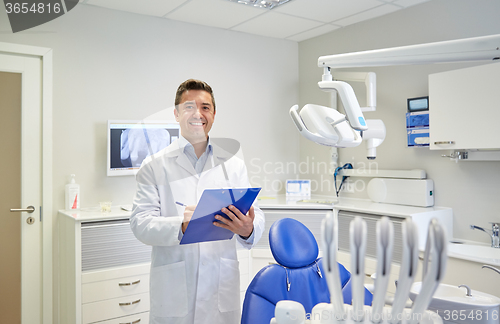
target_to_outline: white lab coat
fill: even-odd
[[[137,188],[132,215],[130,221],[132,230],[137,238],[144,243],[152,246],[152,260],[150,278],[150,323],[187,324],[236,324],[240,322],[240,292],[239,269],[236,250],[236,240],[240,241],[244,247],[250,249],[261,237],[265,224],[264,215],[255,202],[254,231],[247,241],[236,235],[230,240],[199,243],[184,245],[179,244],[182,233],[180,229],[183,218],[184,207],[176,205],[176,201],[189,205],[196,205],[205,189],[209,188],[236,187],[249,187],[249,181],[244,161],[213,144],[213,160],[210,156],[203,171],[199,176],[175,140],[170,146],[145,160],[137,176]],[[221,163],[226,167],[229,183],[226,179]]]

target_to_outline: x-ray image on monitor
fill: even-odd
[[[107,172],[108,176],[135,174],[141,165],[143,160],[150,155],[154,154],[168,146],[179,137],[179,126],[176,122],[148,121],[108,121],[108,168]]]

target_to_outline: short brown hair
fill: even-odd
[[[175,98],[175,105],[178,110],[177,106],[181,103],[181,98],[183,93],[189,90],[202,90],[208,92],[211,96],[212,100],[212,104],[214,108],[214,112],[215,110],[215,100],[212,89],[206,82],[199,80],[193,79],[189,79],[180,84],[177,90]]]

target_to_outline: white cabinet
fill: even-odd
[[[59,324],[76,324],[105,323],[122,324],[129,323],[140,324],[149,322],[149,278],[151,247],[145,245],[137,240],[130,229],[129,220],[130,213],[122,211],[115,210],[111,213],[102,216],[100,212],[82,212],[60,211],[59,216],[59,279],[60,305]]]
[[[151,247],[139,242],[132,233],[129,223],[130,212],[126,212],[114,207],[110,214],[102,214],[98,211],[60,211],[58,216],[59,234],[59,324],[88,324],[92,323],[107,324],[138,324],[149,323],[149,282]],[[242,302],[249,283],[251,266],[250,251],[240,247],[237,252],[240,270],[240,290]]]
[[[500,63],[495,63],[433,74],[429,75],[430,150],[476,149],[500,149],[500,137],[498,133],[498,122],[500,118]]]
[[[136,322],[145,314],[141,314],[149,311],[149,264],[116,268],[99,271],[94,271],[83,273],[82,278],[81,294],[82,298],[82,323],[93,323],[102,321],[131,315],[137,317],[131,322],[142,323],[142,321]],[[120,323],[127,323],[127,321],[120,321]]]

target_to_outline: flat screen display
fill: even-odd
[[[413,98],[407,99],[407,102],[408,112],[421,111],[425,110],[429,110],[429,98],[428,96],[426,97]]]
[[[112,176],[135,175],[139,169],[144,159],[149,156],[156,153],[169,145],[179,137],[180,131],[179,124],[174,121],[152,121],[112,120],[108,120],[108,142],[107,175]]]

